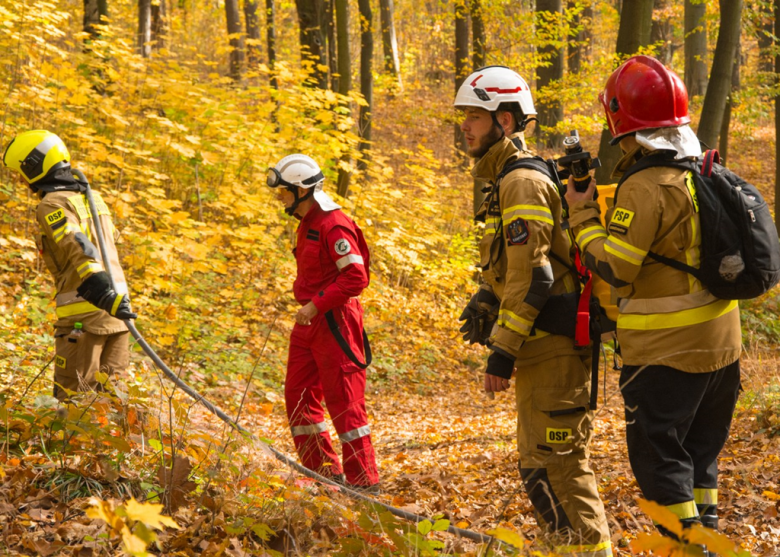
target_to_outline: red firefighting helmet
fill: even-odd
[[[609,78],[604,89],[599,95],[599,99],[604,108],[614,145],[625,135],[639,130],[666,127],[672,127],[688,124],[691,120],[688,114],[688,95],[684,84],[678,76],[657,60],[649,56],[639,55],[629,59],[616,69]]]

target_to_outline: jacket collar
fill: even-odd
[[[507,163],[516,159],[523,153],[528,153],[526,144],[523,132],[517,132],[509,136],[505,136],[500,140],[494,144],[484,156],[478,160],[472,169],[471,174],[475,179],[494,184],[498,175]]]

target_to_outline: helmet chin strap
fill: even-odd
[[[313,196],[314,188],[310,188],[306,194],[302,197],[298,197],[298,187],[291,188],[290,186],[286,188],[293,193],[295,199],[293,203],[289,208],[285,208],[285,213],[289,215],[289,216],[293,216],[300,203]]]

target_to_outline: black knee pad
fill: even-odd
[[[521,468],[520,473],[529,498],[538,513],[542,518],[553,530],[558,531],[565,529],[573,529],[570,520],[563,509],[557,496],[553,491],[545,468]]]

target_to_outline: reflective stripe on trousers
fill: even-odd
[[[599,544],[559,546],[555,548],[555,552],[565,556],[569,555],[579,557],[612,557],[613,554],[611,541],[608,540]]]
[[[342,434],[339,434],[339,438],[342,443],[348,443],[360,438],[364,437],[370,434],[370,427],[367,425],[365,425]]]
[[[321,422],[315,424],[295,426],[291,428],[292,436],[294,437],[302,435],[314,435],[328,431],[327,430],[327,426],[325,422]]]

